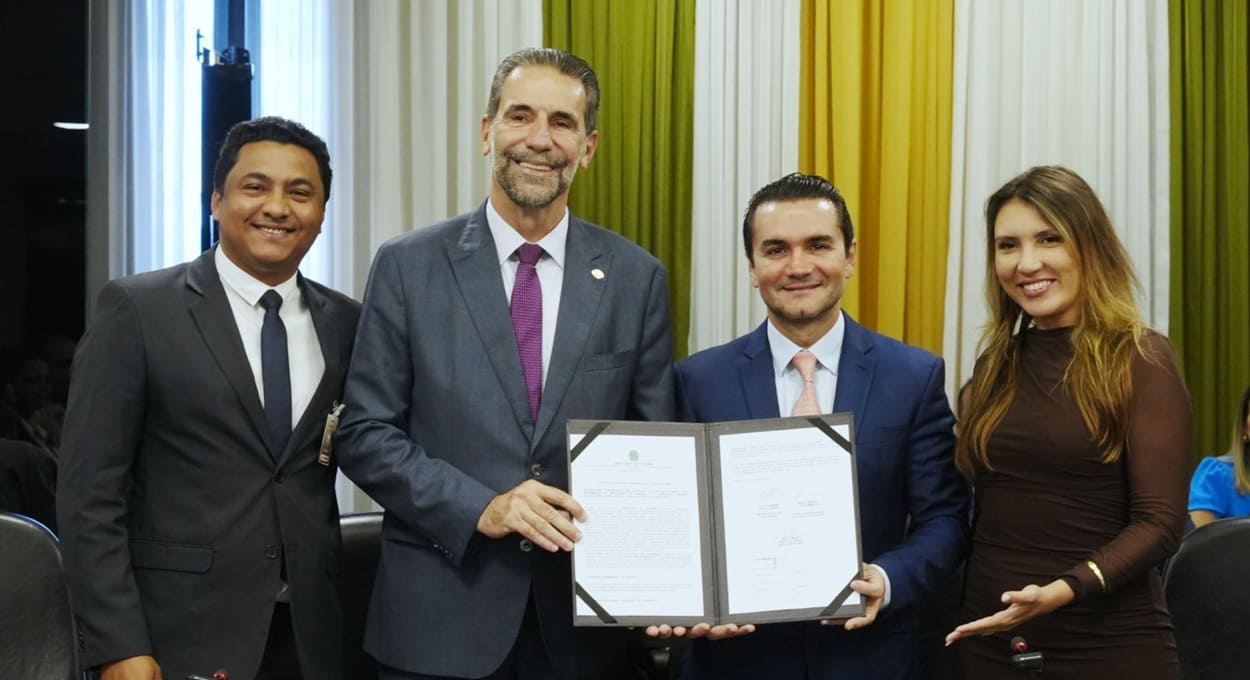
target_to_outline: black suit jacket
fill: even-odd
[[[306,677],[341,680],[341,616],[334,585],[340,543],[334,469],[315,462],[327,411],[340,395],[360,309],[355,301],[301,277],[298,282],[311,314],[325,361],[325,374],[283,451],[269,443],[260,398],[211,250],[190,263],[109,282],[100,294],[97,312],[76,353],[64,430],[58,493],[62,547],[81,638],[81,659],[88,668],[134,655],[154,654],[167,679],[224,668],[234,677],[253,678],[261,659],[284,561],[296,636]]]

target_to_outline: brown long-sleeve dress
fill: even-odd
[[[988,444],[992,470],[979,470],[974,479],[977,507],[972,546],[967,565],[962,621],[971,621],[1002,610],[1001,593],[1063,578],[1077,593],[1073,603],[1003,634],[965,639],[955,644],[960,679],[1028,677],[1012,669],[1010,641],[1016,634],[1025,638],[1031,649],[1045,654],[1044,675],[1048,679],[1175,680],[1178,672],[1174,638],[1156,566],[1175,549],[1182,531],[1185,513],[1191,430],[1191,405],[1170,343],[1160,335],[1148,333],[1143,344],[1152,361],[1140,356],[1133,365],[1133,402],[1127,449],[1119,461],[1106,465],[1082,420],[1074,400],[1060,385],[1071,356],[1070,329],[1029,330],[1020,339],[1024,344],[1015,400]],[[1106,592],[1085,561],[1094,560],[1106,581]]]

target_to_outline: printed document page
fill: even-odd
[[[828,606],[847,585],[849,576],[859,571],[852,455],[815,427],[723,435],[719,437],[721,494],[728,614]],[[849,427],[842,425],[833,428],[849,440]],[[858,604],[858,595],[852,593],[845,603]]]
[[[613,616],[656,616],[658,621],[667,616],[701,616],[704,612],[705,590],[701,543],[696,437],[600,434],[572,461],[571,494],[585,509],[589,521],[578,526],[583,535],[573,551],[575,580],[601,607]],[[592,608],[579,596],[576,600],[576,615],[594,616]],[[577,446],[582,435],[570,435],[570,448]]]

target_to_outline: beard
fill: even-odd
[[[513,148],[500,152],[496,150],[492,139],[492,170],[495,180],[514,203],[525,208],[544,208],[567,192],[576,173],[577,163],[567,161],[555,154],[535,153],[523,148]],[[526,173],[517,163],[529,163],[549,167],[557,171],[545,177],[534,177]]]

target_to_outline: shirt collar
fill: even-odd
[[[815,355],[821,366],[836,375],[844,338],[846,325],[843,313],[839,310],[838,317],[833,327],[807,349]],[[802,348],[793,342],[778,330],[769,319],[766,330],[772,357],[775,377],[780,377],[789,366],[795,354]]]
[[[297,290],[297,273],[285,281],[275,286],[271,286],[253,277],[233,262],[218,245],[214,254],[215,264],[220,278],[223,284],[238,295],[250,306],[256,307],[260,297],[270,289],[276,290],[282,297],[284,301],[290,298],[293,291]]]
[[[497,250],[498,261],[501,267],[505,261],[512,257],[517,249],[527,241],[496,211],[488,197],[486,204],[486,215],[489,228]],[[567,207],[555,228],[537,242],[548,256],[562,269],[565,255],[569,218],[569,212]]]

